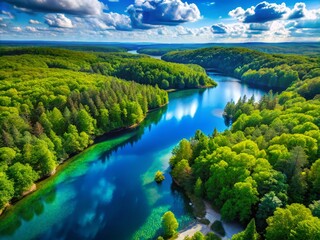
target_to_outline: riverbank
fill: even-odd
[[[214,210],[208,202],[204,201],[205,209],[206,215],[205,213],[205,218],[209,220],[211,222],[207,225],[199,222],[198,220],[179,232],[178,240],[182,240],[186,237],[188,236],[192,236],[197,232],[199,231],[205,235],[210,232],[212,232],[211,227],[212,223],[216,221],[221,221],[225,230],[226,234],[225,236],[220,239],[224,240],[229,239],[235,234],[244,230],[244,228],[238,223],[229,223],[222,221],[221,220],[221,214]]]
[[[149,109],[148,111],[141,121],[132,125],[124,127],[119,128],[102,134],[102,135],[93,136],[93,142],[80,152],[76,152],[69,155],[69,157],[60,161],[51,173],[37,180],[27,191],[23,192],[21,196],[14,198],[6,204],[4,208],[0,209],[0,218],[4,215],[19,202],[27,196],[31,195],[33,193],[37,192],[40,187],[44,182],[49,180],[52,177],[58,173],[64,168],[67,163],[76,158],[83,153],[95,145],[103,141],[110,140],[112,137],[128,133],[133,130],[140,126],[147,117],[149,113],[153,112],[162,108],[168,105],[169,101],[167,103],[159,106],[160,107]]]

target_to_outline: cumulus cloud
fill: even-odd
[[[30,19],[29,22],[31,24],[42,24],[40,22],[36,20]]]
[[[270,30],[270,24],[268,23],[252,23],[249,25],[249,29],[251,30],[260,31],[266,31]]]
[[[296,3],[294,7],[290,12],[289,17],[288,15],[288,19],[296,19],[300,18],[305,17],[307,12],[306,5],[305,3],[299,2],[301,3]]]
[[[12,30],[16,32],[21,32],[22,30],[22,28],[20,27],[13,27]]]
[[[106,25],[111,26],[115,29],[118,30],[130,30],[131,28],[131,21],[129,17],[127,15],[110,12],[111,13],[104,13],[100,18]]]
[[[73,28],[73,24],[72,21],[63,14],[49,14],[45,16],[45,23],[47,23],[50,27],[65,28]]]
[[[124,31],[131,30],[131,21],[129,17],[127,15],[110,12],[111,13],[104,13],[97,18],[90,18],[86,20],[94,27],[103,30],[111,29],[114,30],[120,30]]]
[[[304,12],[304,17],[297,19],[297,21],[295,23],[295,27],[298,28],[320,28],[320,9],[309,10],[305,9]]]
[[[147,1],[139,0],[135,0],[135,3],[131,5],[127,8],[127,12],[131,18],[132,26],[136,28],[146,29],[154,27],[156,25],[177,25],[186,22],[193,22],[199,20],[201,17],[200,12],[196,4],[190,3],[192,4],[185,3],[180,0],[145,0]]]
[[[219,23],[221,24],[216,24],[212,25],[212,32],[215,34],[224,34],[228,32],[228,28],[225,24]]]
[[[247,23],[262,23],[274,20],[281,19],[284,15],[290,11],[290,9],[286,6],[285,2],[281,4],[269,3],[265,1],[260,3],[245,10],[243,8],[239,7],[229,12],[229,16],[230,16],[237,19],[242,22]]]
[[[37,29],[35,27],[28,26],[27,25],[26,30],[32,32],[37,32]]]
[[[3,0],[6,2],[13,5],[17,8],[19,8],[25,11],[30,11],[28,10],[39,12],[64,13],[79,15],[94,15],[101,14],[106,7],[103,3],[98,0]]]

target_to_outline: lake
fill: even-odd
[[[170,209],[176,216],[182,229],[194,220],[191,211],[188,200],[183,193],[176,187],[172,183],[168,161],[173,147],[183,138],[191,138],[198,128],[206,134],[212,134],[215,127],[221,132],[226,129],[222,116],[223,108],[230,99],[237,101],[240,96],[246,95],[250,98],[253,93],[257,101],[266,92],[248,86],[231,77],[224,76],[210,71],[208,75],[218,82],[218,87],[214,88],[179,91],[169,94],[169,104],[161,109],[151,112],[140,126],[125,133],[119,133],[100,140],[96,144],[62,165],[56,175],[40,183],[36,192],[26,197],[13,206],[5,215],[0,218],[0,239],[132,239],[151,239],[158,236],[161,225],[161,216]],[[157,169],[165,172],[165,181],[159,185],[154,182],[154,176]]]

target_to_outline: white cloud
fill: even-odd
[[[185,22],[193,22],[201,19],[200,12],[196,4],[192,3],[191,4],[185,3],[180,0],[145,0],[147,1],[139,0],[135,0],[135,3],[131,5],[127,8],[127,12],[130,16],[132,23],[132,27],[137,28],[146,29],[161,25],[178,25]]]
[[[109,13],[104,13],[100,15],[95,17],[91,16],[83,18],[76,17],[72,20],[76,23],[78,29],[85,29],[98,31],[103,30],[114,30],[127,31],[131,31],[132,29],[131,24],[131,20],[127,15],[116,13],[111,12]]]
[[[36,20],[30,19],[29,22],[31,24],[42,24],[40,22]]]
[[[37,29],[35,27],[28,26],[27,25],[26,30],[32,32],[37,32]]]
[[[118,30],[130,30],[131,28],[131,21],[129,17],[127,15],[110,12],[111,13],[105,13],[101,15],[100,19],[105,25],[110,26],[115,29]]]
[[[67,28],[72,28],[74,27],[72,21],[63,14],[49,14],[45,16],[45,21],[50,27]]]
[[[22,28],[20,27],[13,27],[12,30],[16,32],[21,32],[22,30]]]
[[[4,15],[4,18],[10,19],[14,19],[14,15],[11,13],[7,11],[2,10],[1,13],[1,15]]]
[[[290,19],[295,19],[305,17],[307,13],[306,4],[302,2],[300,2],[295,4],[293,9],[289,12],[289,14],[287,18]]]
[[[227,25],[226,25],[222,23],[218,23],[220,24],[216,24],[212,25],[212,32],[215,34],[224,34],[228,32],[228,28]]]
[[[285,3],[279,4],[265,2],[261,2],[255,6],[253,6],[245,10],[243,8],[239,7],[229,12],[229,16],[230,16],[237,19],[242,22],[247,23],[262,23],[275,20],[277,19],[281,19],[284,15],[290,11],[290,10],[286,5]]]
[[[20,10],[25,11],[46,12],[57,13],[67,13],[77,15],[97,15],[101,14],[106,7],[103,3],[98,0],[4,0],[4,1],[13,5],[17,8],[22,9]]]

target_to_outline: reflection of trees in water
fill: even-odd
[[[49,204],[54,202],[56,198],[56,189],[51,187],[47,189],[42,189],[29,196],[25,199],[21,205],[18,203],[15,207],[15,211],[11,210],[8,214],[4,213],[0,221],[0,236],[9,236],[14,234],[17,229],[21,226],[22,220],[27,221],[31,221],[35,215],[41,215],[44,211],[44,203]],[[133,145],[136,142],[140,140],[144,133],[145,129],[151,130],[152,125],[157,125],[161,119],[162,115],[167,111],[167,105],[161,108],[154,111],[150,112],[142,123],[137,127],[133,129],[129,129],[117,132],[110,133],[103,136],[99,138],[97,138],[96,143],[103,142],[103,141],[115,139],[122,136],[124,134],[128,134],[132,133],[132,137],[125,141],[108,151],[103,152],[99,157],[102,161],[107,160],[110,156],[113,153],[129,144]],[[39,198],[39,194],[41,197]]]
[[[139,141],[143,135],[145,131],[145,129],[149,129],[149,131],[151,130],[153,125],[157,125],[160,121],[162,116],[167,110],[167,105],[163,107],[154,111],[150,112],[141,124],[137,127],[133,129],[127,129],[122,131],[106,134],[105,136],[101,137],[96,141],[97,143],[102,142],[108,140],[117,139],[115,138],[119,137],[124,134],[130,134],[131,132],[132,136],[128,140],[121,143],[116,146],[110,150],[103,152],[99,157],[103,162],[108,159],[111,155],[113,153],[124,148],[127,144],[133,145],[134,143]]]
[[[22,220],[27,222],[32,220],[35,215],[40,215],[44,212],[44,208],[45,203],[49,204],[55,201],[56,197],[56,188],[49,188],[47,189],[43,189],[42,191],[36,192],[32,195],[27,196],[23,203],[21,205],[17,204],[14,208],[16,208],[15,211],[11,210],[8,214],[4,214],[0,220],[0,236],[9,236],[14,234],[17,229],[21,226]],[[37,197],[42,194],[42,197]]]

